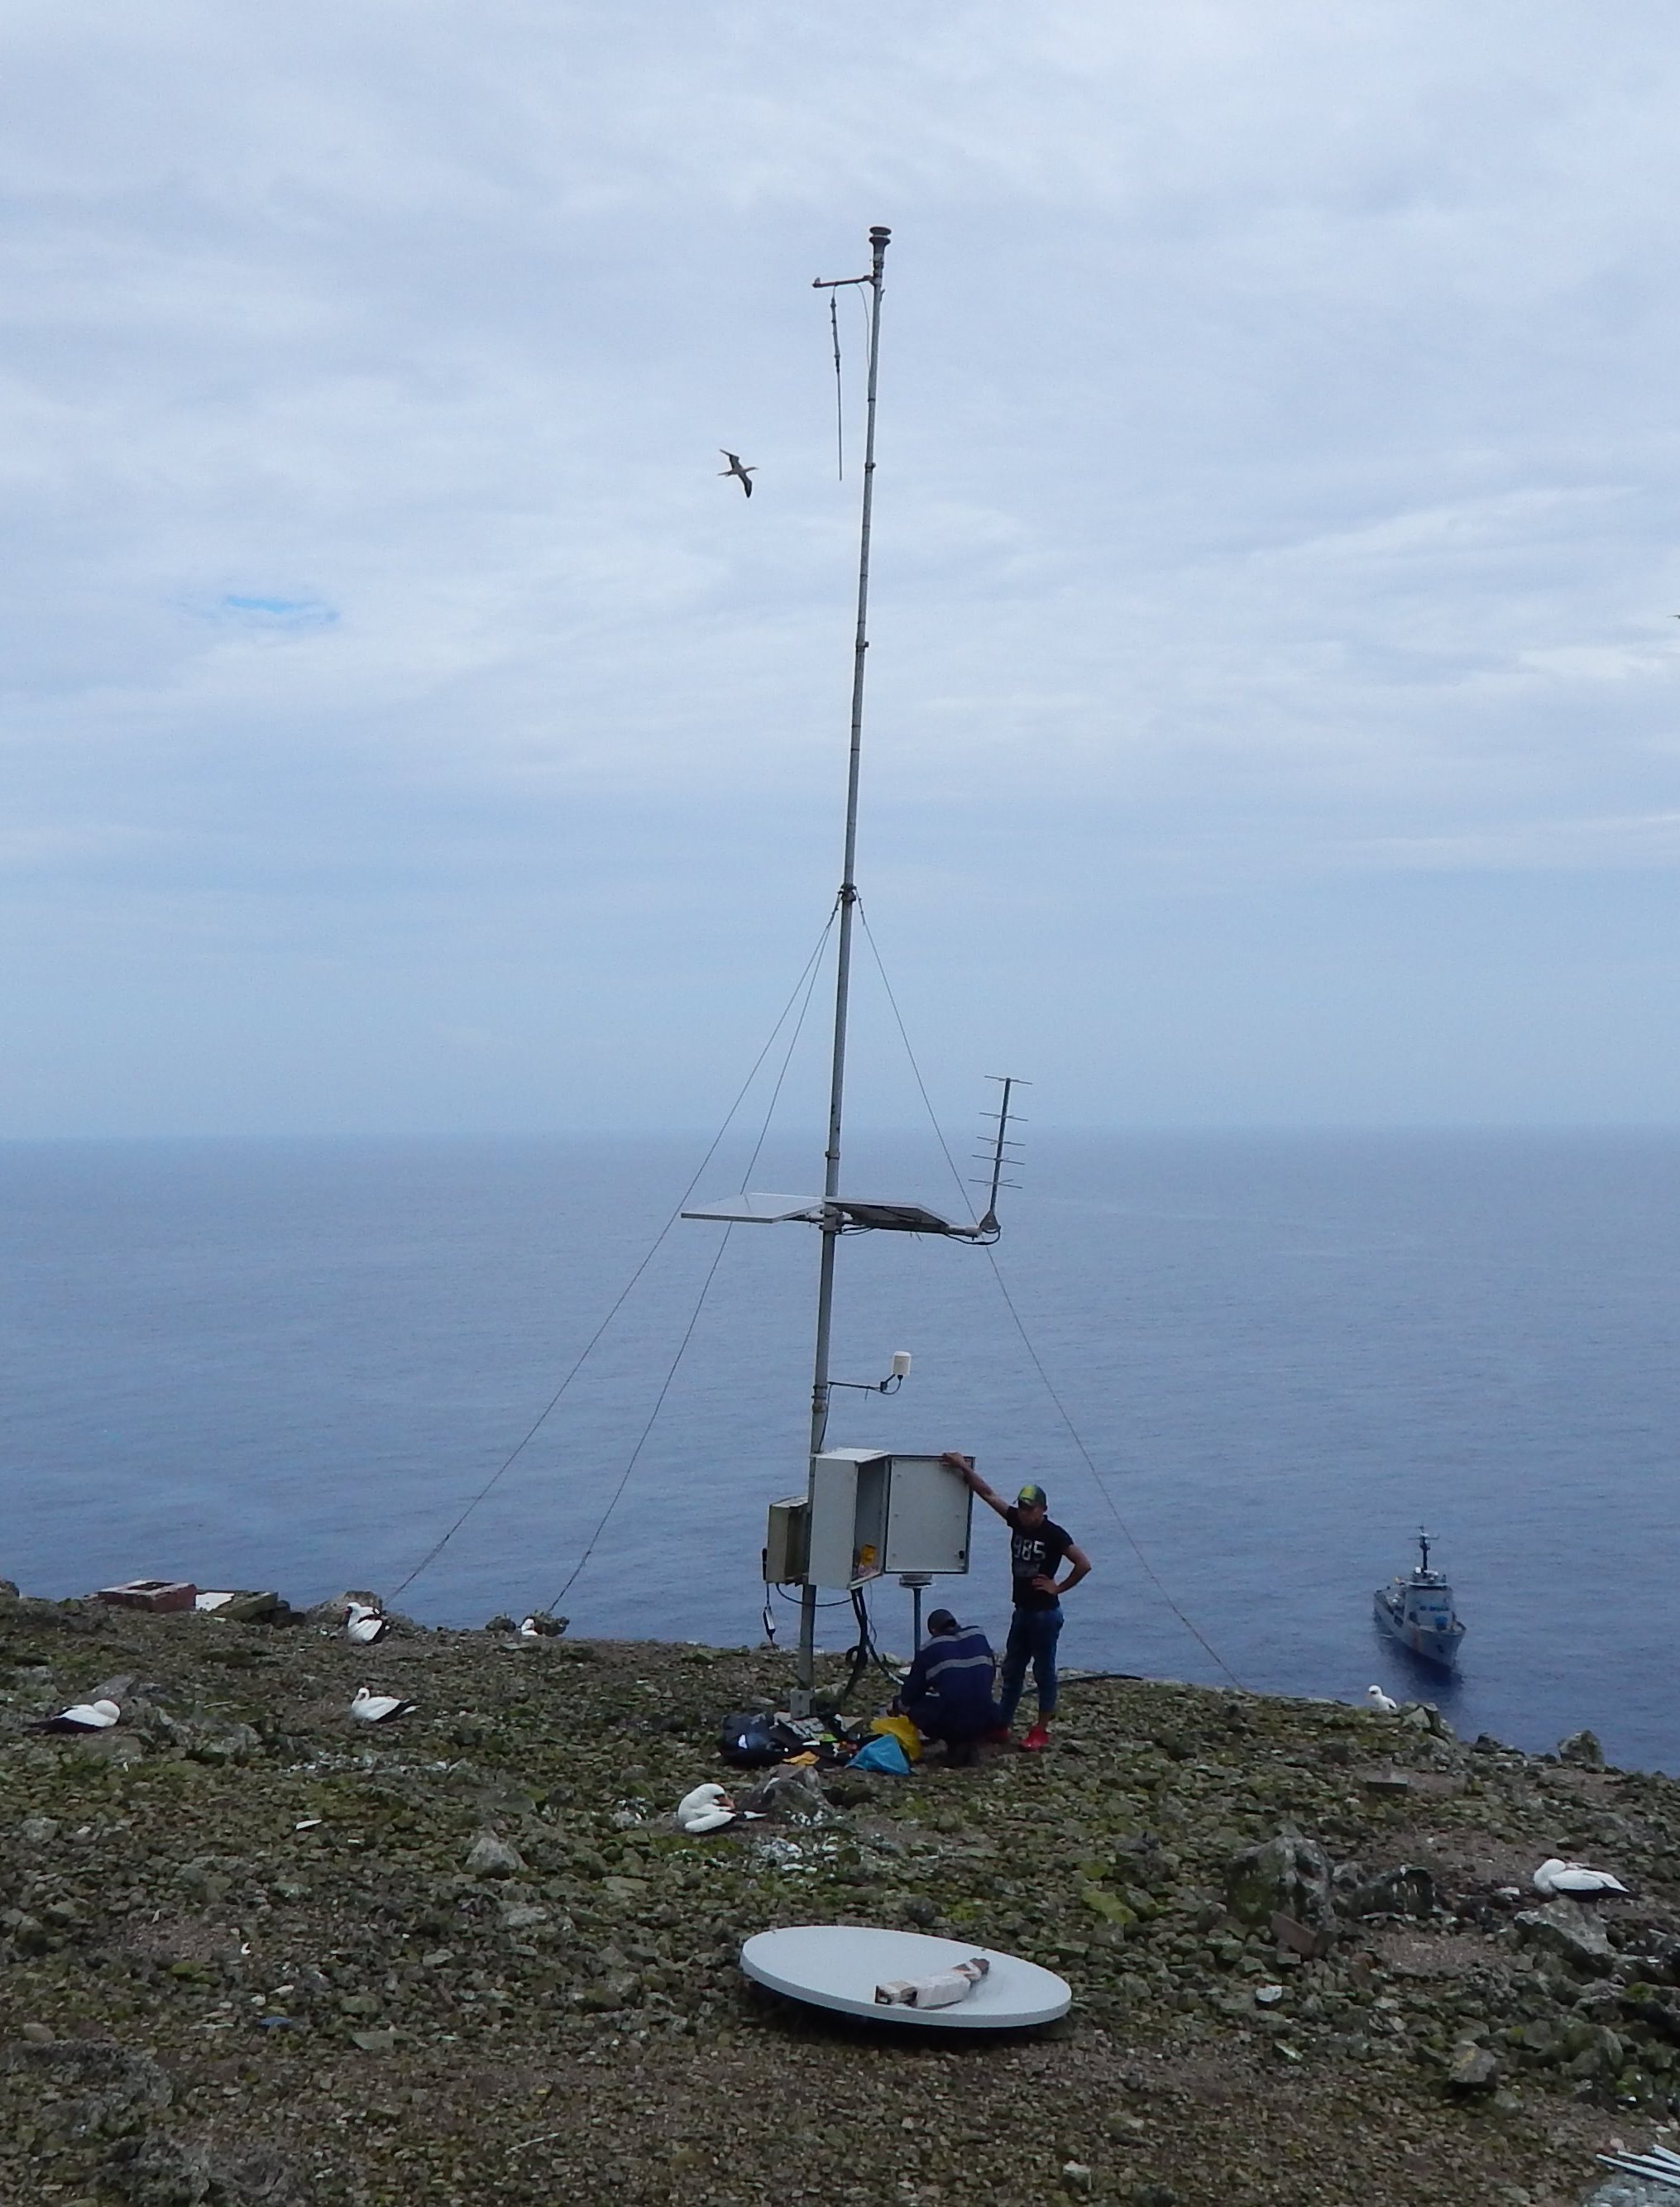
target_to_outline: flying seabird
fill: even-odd
[[[392,1696],[374,1695],[365,1686],[357,1690],[350,1706],[350,1713],[352,1717],[368,1722],[383,1723],[413,1712],[417,1704]]]
[[[733,1803],[720,1785],[708,1783],[691,1791],[678,1805],[673,1817],[683,1832],[697,1834],[717,1829],[733,1821],[736,1813]]]
[[[1398,1714],[1399,1704],[1382,1690],[1379,1685],[1373,1684],[1366,1689],[1366,1698],[1372,1709],[1384,1714]]]
[[[384,1636],[389,1628],[388,1619],[374,1606],[352,1600],[349,1605],[344,1628],[346,1636],[357,1644],[371,1644]]]
[[[72,1705],[54,1716],[34,1723],[30,1729],[57,1733],[96,1732],[111,1728],[118,1723],[121,1713],[118,1704],[111,1699],[101,1698],[90,1703]]]
[[[733,476],[740,481],[745,494],[750,499],[754,489],[750,477],[756,471],[756,467],[744,466],[738,455],[724,448],[719,448],[730,464],[728,468],[719,472],[720,476]]]
[[[1578,1899],[1611,1894],[1626,1895],[1628,1889],[1613,1874],[1553,1857],[1545,1861],[1534,1871],[1532,1881],[1536,1891],[1547,1899],[1564,1895]]]

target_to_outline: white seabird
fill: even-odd
[[[69,1733],[100,1732],[113,1727],[119,1722],[121,1710],[116,1701],[102,1698],[89,1703],[72,1705],[52,1717],[38,1721],[31,1728],[37,1731]]]
[[[746,496],[750,499],[754,488],[750,478],[756,470],[756,467],[744,466],[738,455],[724,448],[719,448],[730,464],[726,470],[718,471],[720,476],[732,476],[740,481]]]
[[[1398,1714],[1400,1705],[1377,1684],[1373,1684],[1366,1690],[1366,1700],[1373,1710],[1384,1714]]]
[[[389,1628],[389,1620],[374,1606],[353,1601],[349,1604],[344,1627],[345,1636],[356,1644],[371,1644],[385,1636]]]
[[[528,1615],[522,1621],[517,1628],[517,1636],[523,1641],[529,1642],[535,1641],[544,1636],[540,1629],[534,1615]]]
[[[352,1717],[368,1722],[381,1723],[413,1712],[417,1704],[392,1696],[374,1694],[365,1686],[357,1690],[350,1706],[350,1713]]]
[[[720,1785],[707,1784],[693,1789],[677,1806],[673,1819],[684,1832],[697,1834],[717,1829],[733,1821],[736,1814],[734,1804]]]
[[[1563,1895],[1576,1898],[1586,1898],[1610,1894],[1627,1895],[1628,1888],[1613,1874],[1553,1857],[1542,1862],[1534,1872],[1532,1881],[1535,1890],[1546,1899]]]

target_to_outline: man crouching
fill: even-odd
[[[994,1698],[995,1654],[984,1634],[977,1627],[963,1627],[948,1609],[935,1610],[928,1618],[928,1639],[917,1654],[895,1700],[894,1708],[910,1717],[924,1737],[945,1743],[948,1763],[959,1767],[973,1762],[976,1741],[1001,1726],[1001,1714]]]

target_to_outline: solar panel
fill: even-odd
[[[848,1227],[976,1239],[983,1230],[972,1222],[954,1222],[918,1203],[843,1197],[836,1197],[834,1206]],[[683,1218],[721,1223],[822,1223],[825,1207],[823,1198],[742,1193],[722,1199],[684,1209]]]

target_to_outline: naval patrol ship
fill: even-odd
[[[1414,1654],[1449,1669],[1456,1664],[1465,1627],[1455,1614],[1451,1587],[1442,1575],[1430,1567],[1430,1535],[1421,1528],[1418,1536],[1421,1554],[1420,1564],[1408,1576],[1397,1576],[1374,1594],[1374,1614],[1378,1624]]]

